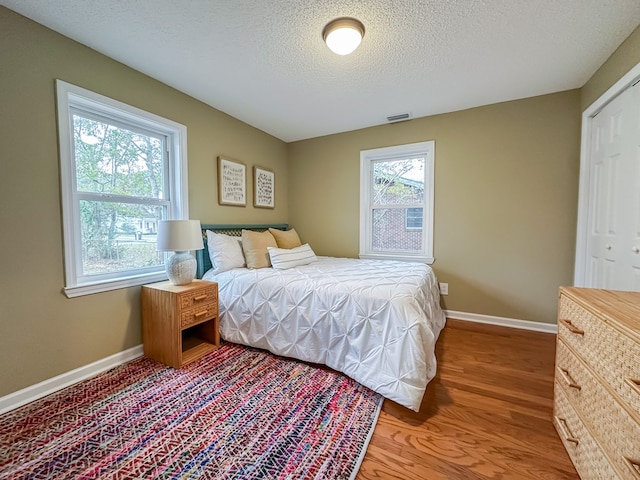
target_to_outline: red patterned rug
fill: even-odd
[[[296,479],[346,479],[355,477],[375,426],[382,402],[382,397],[341,374],[238,345],[224,344],[219,350],[177,371],[145,358],[141,358],[0,416],[0,479]]]

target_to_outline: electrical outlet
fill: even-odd
[[[441,283],[439,284],[440,290],[440,294],[443,295],[448,295],[448,283]]]

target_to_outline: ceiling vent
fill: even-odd
[[[403,113],[401,114],[391,115],[386,117],[388,122],[393,123],[402,121],[409,120],[411,116],[410,113]]]

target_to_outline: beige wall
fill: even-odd
[[[285,143],[11,12],[0,6],[0,142],[2,149],[0,160],[0,248],[2,254],[0,284],[0,396],[90,363],[141,343],[139,287],[69,299],[60,292],[64,284],[57,142],[54,87],[58,78],[184,124],[188,129],[188,148],[190,216],[209,223],[229,223],[288,222],[286,147]],[[276,171],[276,208],[272,210],[217,206],[215,157],[222,153],[250,165],[258,164]],[[247,203],[252,204],[251,187]]]
[[[356,256],[358,252],[359,150],[426,140],[436,140],[435,269],[441,281],[449,282],[451,292],[444,302],[447,309],[554,323],[557,286],[571,283],[575,238],[581,98],[576,90],[320,138],[287,145],[274,138],[74,42],[0,7],[0,138],[2,145],[0,160],[0,248],[4,254],[0,288],[0,396],[140,344],[139,287],[70,299],[60,293],[64,282],[54,87],[56,77],[187,125],[191,217],[207,223],[249,223],[290,222],[320,254]],[[247,208],[217,206],[215,157],[222,154],[276,171],[276,209],[253,209],[250,187]],[[582,108],[596,98],[640,59],[640,34],[636,31],[583,89]]]
[[[640,62],[640,25],[635,30],[616,50],[604,64],[600,67],[586,84],[582,87],[582,110],[586,109],[612,86],[617,81]]]
[[[445,307],[451,310],[551,323],[555,323],[557,287],[572,283],[576,220],[580,132],[580,92],[572,91],[493,105],[293,143],[290,147],[289,166],[290,222],[319,254],[357,256],[359,232],[359,150],[430,140],[435,140],[435,205],[434,268],[440,281],[449,283],[449,295],[443,299]]]

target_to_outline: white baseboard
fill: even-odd
[[[55,392],[83,380],[94,376],[104,371],[139,357],[143,355],[143,345],[139,345],[84,366],[62,374],[39,383],[15,392],[0,398],[0,414],[4,413]]]
[[[143,346],[139,345],[90,364],[65,373],[0,398],[0,414],[4,413],[55,392],[114,367],[139,357],[143,355]],[[557,333],[557,325],[530,321],[448,310],[445,310],[445,317],[460,320],[495,325],[547,333]]]
[[[447,318],[494,325],[541,332],[557,334],[557,324],[552,324],[500,317],[479,314],[445,310],[445,314]]]

